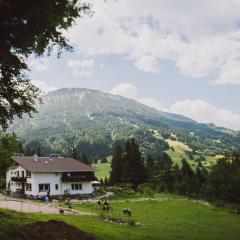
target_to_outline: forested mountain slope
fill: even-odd
[[[33,119],[26,116],[22,119],[16,120],[9,129],[9,131],[14,131],[20,138],[26,147],[36,151],[40,147],[42,154],[46,155],[53,152],[58,152],[64,155],[70,155],[72,146],[76,147],[79,153],[84,152],[92,159],[98,159],[111,154],[114,144],[121,142],[127,138],[131,137],[135,137],[139,143],[144,154],[156,154],[169,148],[166,139],[177,140],[188,145],[192,149],[200,154],[210,155],[221,154],[236,149],[240,144],[240,133],[232,130],[217,127],[212,124],[201,124],[186,117],[180,115],[161,112],[130,99],[94,90],[84,89],[60,89],[44,95],[44,103],[38,107],[39,112],[33,115]]]

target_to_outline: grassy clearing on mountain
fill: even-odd
[[[111,163],[96,163],[98,164],[93,164],[93,166],[95,170],[95,174],[98,179],[104,179],[106,178],[104,177],[109,178],[111,169]]]
[[[166,142],[170,145],[168,146],[173,147],[175,151],[180,153],[182,154],[186,154],[184,153],[189,152],[193,150],[188,146],[185,144],[181,142],[177,141],[170,140],[166,140]]]

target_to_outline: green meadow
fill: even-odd
[[[117,223],[103,221],[100,217],[101,211],[97,209],[96,204],[94,203],[74,204],[73,207],[78,210],[95,212],[97,216],[69,216],[34,214],[26,214],[3,210],[0,211],[1,216],[0,227],[0,239],[7,239],[4,235],[4,231],[17,227],[24,224],[36,221],[46,221],[52,219],[61,220],[87,232],[100,240],[120,240],[124,239],[131,240],[143,240],[147,239],[154,240],[159,240],[163,239],[174,240],[182,239],[191,240],[199,239],[216,240],[238,240],[240,235],[240,216],[232,213],[226,208],[221,208],[211,205],[177,196],[160,194],[153,198],[120,199],[111,201],[111,209],[107,215],[114,217],[119,217],[123,219],[131,219],[132,222],[140,222],[142,226],[121,225]],[[132,209],[132,217],[123,216],[122,209],[126,207]]]

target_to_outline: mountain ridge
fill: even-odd
[[[38,106],[39,112],[33,115],[33,119],[26,116],[12,124],[9,131],[15,131],[25,145],[35,150],[40,146],[44,154],[53,152],[58,152],[64,155],[69,155],[72,146],[75,146],[79,152],[84,152],[93,159],[101,158],[111,154],[113,148],[117,143],[122,142],[127,138],[134,137],[138,140],[144,155],[152,154],[156,154],[169,148],[166,140],[170,138],[175,139],[188,145],[201,154],[209,154],[207,155],[221,154],[225,151],[231,151],[239,147],[240,135],[237,131],[200,123],[181,115],[162,112],[158,110],[142,104],[132,99],[96,90],[81,88],[64,88],[56,90],[44,95],[43,100],[44,104]]]

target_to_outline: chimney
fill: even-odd
[[[38,158],[37,154],[34,154],[32,157],[33,161],[37,161],[36,162],[38,161]]]

